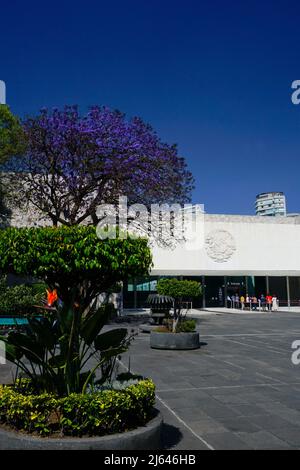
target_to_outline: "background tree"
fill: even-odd
[[[45,282],[49,289],[48,300],[53,308],[47,311],[44,320],[29,319],[30,329],[27,334],[12,331],[8,337],[3,339],[7,344],[7,358],[17,364],[19,368],[28,374],[39,389],[56,392],[61,395],[83,391],[92,380],[95,372],[99,367],[109,373],[104,364],[111,364],[111,359],[128,348],[127,329],[119,329],[99,334],[109,317],[111,310],[108,305],[97,308],[96,303],[97,296],[126,278],[147,274],[152,262],[150,250],[145,239],[111,239],[103,241],[98,239],[95,226],[75,226],[73,227],[56,227],[21,229],[10,228],[0,231],[0,268],[3,273],[11,273],[24,276],[31,275]],[[82,370],[87,363],[97,353],[97,360],[92,370]],[[25,357],[31,366],[26,365]]]
[[[173,332],[176,332],[177,325],[182,320],[183,303],[186,301],[190,301],[194,298],[199,297],[202,293],[202,288],[200,283],[196,281],[186,280],[179,280],[175,278],[170,279],[160,279],[157,284],[157,290],[158,294],[172,297],[174,302],[173,307]]]
[[[189,202],[193,185],[193,177],[187,169],[185,160],[178,155],[176,146],[163,143],[151,127],[138,118],[126,120],[125,115],[118,111],[113,111],[107,108],[95,106],[84,116],[80,115],[76,106],[54,111],[42,110],[38,116],[26,119],[22,124],[27,143],[27,149],[22,159],[18,160],[16,165],[13,186],[18,188],[18,200],[20,204],[28,201],[50,218],[54,224],[74,225],[89,220],[95,223],[99,222],[96,211],[98,205],[102,203],[117,204],[119,195],[127,195],[129,204],[140,203],[148,205],[152,203],[182,203]]]
[[[26,147],[25,142],[25,137],[22,126],[19,119],[12,113],[7,105],[0,104],[0,165],[4,164],[12,155],[15,156],[19,155],[25,152]],[[10,210],[5,206],[6,185],[6,181],[1,172],[0,179],[0,221],[2,225],[10,216]]]
[[[6,160],[12,156],[23,154],[26,148],[25,140],[25,136],[20,120],[12,113],[7,105],[0,104],[0,164],[3,164]]]

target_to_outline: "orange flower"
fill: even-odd
[[[55,289],[52,291],[47,290],[47,304],[50,308],[58,299],[57,290]]]

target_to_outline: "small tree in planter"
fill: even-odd
[[[128,276],[138,276],[147,274],[152,261],[150,250],[145,239],[113,239],[101,240],[97,237],[95,227],[72,226],[74,227],[16,229],[12,228],[0,231],[0,268],[3,273],[12,273],[23,276],[30,275],[44,281],[48,287],[48,305],[49,309],[41,321],[35,318],[29,319],[29,328],[27,334],[19,331],[12,332],[5,338],[7,358],[29,376],[36,390],[54,393],[59,396],[85,392],[88,385],[92,383],[95,372],[99,368],[109,373],[106,366],[113,363],[112,359],[127,349],[130,339],[127,334],[127,329],[122,328],[100,334],[111,313],[110,304],[96,308],[96,300],[99,294],[107,291]],[[92,356],[98,358],[92,369],[85,368]]]
[[[202,294],[202,289],[200,283],[196,281],[186,280],[180,280],[174,278],[170,279],[162,279],[158,281],[157,286],[157,290],[158,294],[163,295],[169,296],[173,298],[172,332],[175,333],[179,330],[180,332],[180,323],[182,322],[183,314],[183,302],[198,297]],[[183,327],[182,331],[185,329]]]

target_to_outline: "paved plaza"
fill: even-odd
[[[152,378],[157,385],[157,407],[161,410],[164,419],[163,432],[163,444],[165,449],[207,450],[212,449],[291,449],[300,448],[300,366],[293,365],[291,358],[293,352],[291,345],[294,340],[300,339],[300,314],[293,312],[275,312],[271,314],[264,313],[238,314],[231,313],[198,315],[197,320],[197,327],[200,332],[201,349],[192,351],[171,351],[151,350],[149,344],[149,333],[139,333],[132,344],[128,353],[122,357],[122,363],[127,367],[130,361],[131,370]],[[11,382],[11,365],[0,366],[0,382]],[[143,321],[132,317],[130,323],[125,322],[114,326],[127,326],[138,331],[138,323]]]
[[[292,350],[291,345],[293,341],[300,338],[300,313],[282,312],[271,313],[207,315],[197,319],[202,345],[200,350],[188,351],[163,351],[149,349],[149,334],[139,333],[130,349],[131,369],[152,378],[157,385],[157,405],[164,415],[164,447],[171,449],[283,449],[300,448],[300,366],[293,365],[291,360]],[[128,357],[123,357],[123,362],[128,365]]]

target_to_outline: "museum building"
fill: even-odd
[[[139,308],[146,307],[146,299],[150,293],[155,293],[157,280],[162,277],[199,280],[203,287],[203,294],[201,298],[193,301],[193,308],[200,308],[228,306],[229,299],[232,295],[257,296],[269,294],[278,298],[280,306],[300,306],[300,217],[275,217],[203,214],[204,219],[203,228],[203,234],[199,235],[199,247],[186,249],[185,244],[179,244],[173,249],[154,246],[152,250],[153,254],[153,267],[148,277],[132,279],[124,284],[123,297],[124,308]]]

